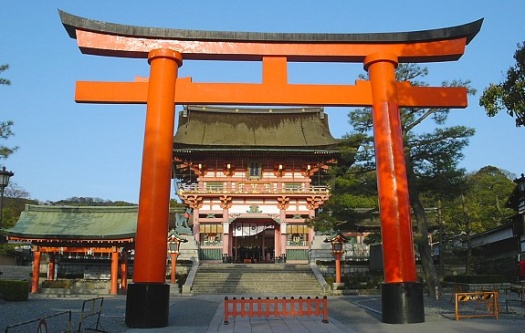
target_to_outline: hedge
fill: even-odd
[[[24,301],[28,299],[30,289],[30,285],[29,281],[21,280],[0,280],[0,293],[6,301]]]

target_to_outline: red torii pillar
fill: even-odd
[[[166,239],[169,217],[169,206],[174,125],[174,105],[175,84],[177,77],[178,69],[182,64],[182,57],[180,53],[169,49],[158,49],[150,52],[148,59],[151,66],[149,81],[141,181],[136,239],[133,284],[128,285],[126,309],[126,323],[132,327],[165,327],[169,313],[169,285],[165,284],[166,276],[166,264],[167,244]],[[145,324],[140,318],[149,318]]]
[[[381,224],[381,233],[383,252],[383,264],[385,283],[382,287],[382,293],[384,300],[382,304],[383,321],[387,323],[394,323],[400,321],[413,322],[424,317],[423,294],[421,285],[417,280],[411,221],[410,207],[401,121],[398,107],[395,72],[398,62],[396,55],[384,53],[371,55],[365,58],[364,65],[368,72],[372,86],[374,139]],[[406,311],[407,305],[403,302],[408,294],[419,295],[410,298],[412,303],[407,306],[412,310]]]
[[[477,33],[481,27],[482,19],[463,26],[417,32],[386,34],[327,35],[323,34],[275,34],[208,32],[204,34],[193,31],[132,27],[102,23],[77,17],[61,12],[63,23],[70,36],[77,39],[79,47],[84,53],[108,56],[148,58],[151,65],[150,82],[77,82],[76,101],[90,103],[148,103],[135,259],[134,284],[129,286],[126,307],[126,324],[130,327],[153,327],[168,326],[169,285],[165,285],[165,274],[167,219],[169,198],[171,154],[175,104],[298,105],[372,106],[373,113],[384,260],[385,282],[382,289],[383,321],[387,323],[416,323],[424,321],[423,292],[416,275],[405,161],[398,107],[466,107],[466,88],[412,87],[409,82],[395,82],[395,68],[399,62],[424,62],[457,60],[464,52],[465,46]],[[237,83],[194,83],[190,79],[177,79],[177,70],[183,59],[238,60],[263,61],[262,84]],[[287,61],[362,62],[369,73],[370,81],[358,81],[356,85],[288,84],[287,79]]]

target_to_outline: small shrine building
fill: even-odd
[[[178,127],[174,138],[173,169],[177,195],[191,209],[193,233],[199,247],[200,260],[218,260],[249,263],[264,262],[282,262],[287,260],[307,260],[310,246],[315,231],[306,222],[315,216],[316,210],[328,200],[331,190],[321,182],[328,168],[338,155],[337,142],[330,133],[327,114],[320,107],[288,108],[246,108],[203,106],[186,106],[179,114]]]
[[[5,231],[9,241],[31,243],[33,260],[32,269],[31,293],[39,292],[41,279],[41,266],[47,264],[47,274],[46,281],[52,281],[62,273],[68,276],[79,275],[85,279],[110,279],[109,294],[116,294],[119,290],[126,290],[129,276],[133,267],[133,252],[135,247],[138,206],[69,206],[27,205],[15,226]],[[181,222],[183,209],[179,208],[171,208],[169,226],[180,231],[186,231]]]

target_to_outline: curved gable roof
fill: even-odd
[[[28,239],[53,240],[59,239],[66,240],[77,240],[92,241],[115,240],[122,239],[131,240],[135,237],[138,207],[134,206],[111,207],[73,206],[55,206],[27,205],[25,211],[21,215],[16,225],[6,231],[7,236]]]
[[[174,138],[174,149],[205,147],[212,149],[217,148],[278,148],[283,149],[334,148],[337,142],[330,133],[328,122],[328,117],[321,108],[234,108],[202,106],[187,106],[179,115],[178,128]]]

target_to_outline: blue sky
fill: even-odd
[[[142,59],[121,59],[82,55],[73,39],[69,38],[59,20],[58,9],[87,18],[121,24],[184,29],[269,32],[363,33],[422,30],[461,25],[481,18],[485,19],[480,33],[467,47],[465,54],[459,61],[425,65],[431,72],[425,81],[437,87],[442,81],[458,79],[470,80],[479,93],[469,97],[469,108],[452,111],[448,123],[465,125],[477,129],[459,166],[475,171],[487,165],[495,166],[518,175],[525,171],[524,141],[525,128],[515,128],[513,119],[504,113],[490,119],[478,105],[482,90],[491,83],[500,83],[508,67],[514,64],[513,55],[519,43],[525,41],[525,25],[523,21],[525,2],[521,0],[507,1],[480,0],[476,1],[349,1],[285,1],[281,0],[245,1],[65,1],[3,1],[0,11],[0,64],[10,64],[10,69],[2,73],[13,85],[0,87],[0,120],[14,120],[15,136],[2,144],[20,146],[19,151],[0,163],[16,173],[12,180],[30,193],[32,198],[44,201],[55,201],[75,196],[138,202],[145,113],[145,106],[82,104],[74,103],[75,81],[80,80],[113,81],[132,81],[135,76],[147,76],[149,72],[147,61]],[[192,76],[194,81],[219,82],[260,82],[260,63],[191,62],[187,60],[179,72],[180,77]],[[363,71],[361,64],[291,64],[289,68],[289,81],[308,83],[341,83],[352,84]],[[352,130],[347,120],[348,108],[327,108],[333,135],[339,137]]]

